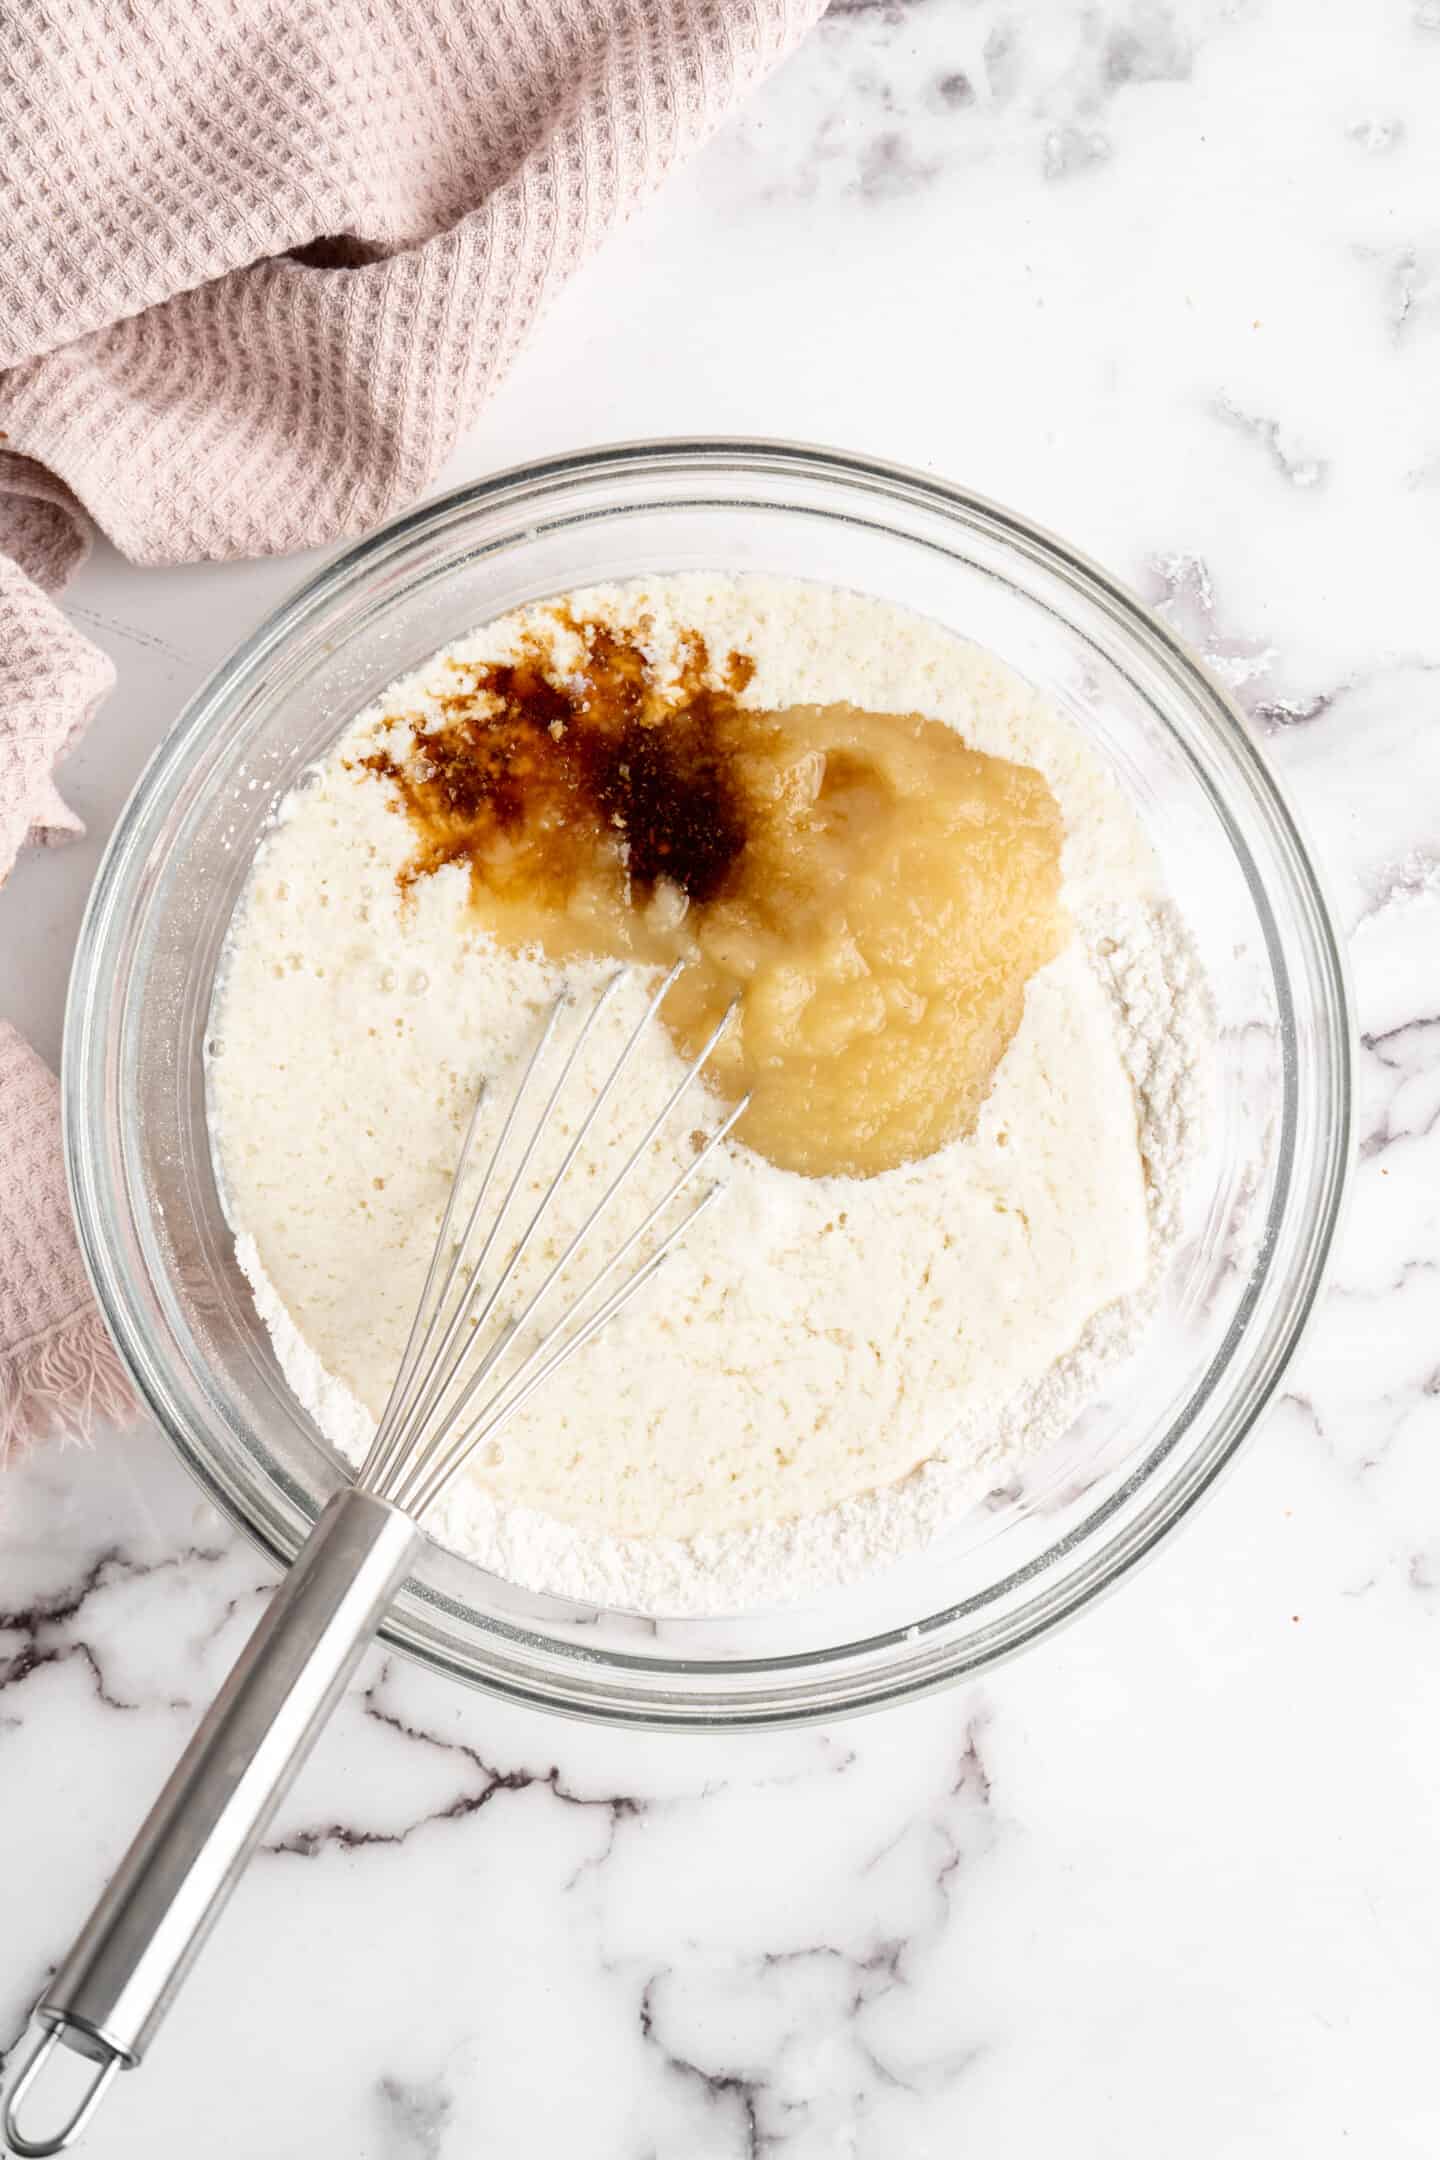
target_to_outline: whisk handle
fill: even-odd
[[[117,2068],[137,2065],[186,1973],[414,1560],[422,1535],[408,1516],[371,1495],[350,1489],[331,1499],[35,2012],[44,2033],[5,2106],[4,2134],[26,2160],[63,2151],[79,2136]],[[59,2129],[40,2137],[19,2126],[26,2096],[58,2041],[98,2065],[85,2101]]]

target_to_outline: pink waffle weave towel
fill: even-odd
[[[68,626],[50,597],[84,556],[89,514],[133,561],[154,564],[283,552],[371,530],[424,489],[505,371],[546,299],[604,234],[791,49],[824,0],[6,0],[0,50],[0,881],[26,838],[60,839],[78,828],[55,788],[52,769],[112,680],[108,661]],[[124,1382],[84,1286],[59,1170],[53,1081],[10,1030],[0,1030],[0,1445],[53,1425],[72,1430],[124,1406]]]

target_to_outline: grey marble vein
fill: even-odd
[[[1280,421],[1248,412],[1227,397],[1221,396],[1214,399],[1211,410],[1222,423],[1254,439],[1263,447],[1274,470],[1293,486],[1307,490],[1321,487],[1325,483],[1329,469],[1327,460],[1316,456],[1293,441],[1287,428]]]
[[[611,1844],[618,1825],[641,1814],[645,1802],[629,1794],[586,1794],[572,1789],[555,1763],[542,1770],[525,1767],[504,1769],[489,1763],[472,1744],[442,1737],[383,1707],[378,1698],[387,1676],[383,1667],[380,1677],[362,1692],[364,1715],[414,1748],[433,1750],[464,1765],[469,1773],[454,1796],[395,1829],[339,1820],[294,1829],[263,1847],[267,1853],[313,1859],[330,1848],[353,1851],[371,1847],[398,1847],[434,1824],[463,1821],[487,1808],[496,1797],[541,1790],[568,1807],[599,1810],[609,1817]]]
[[[96,1700],[109,1710],[129,1711],[140,1707],[139,1703],[113,1691],[96,1644],[83,1635],[74,1635],[72,1625],[98,1594],[119,1584],[138,1582],[194,1564],[213,1565],[223,1556],[217,1549],[193,1546],[155,1561],[139,1561],[117,1546],[103,1550],[74,1582],[36,1597],[23,1607],[0,1610],[0,1636],[17,1635],[23,1638],[17,1650],[0,1656],[0,1691],[16,1687],[44,1668],[76,1663],[87,1673]],[[189,1707],[185,1697],[168,1697],[165,1705],[173,1710]]]
[[[378,2081],[377,2092],[384,2121],[386,2149],[398,2160],[436,2160],[443,2147],[454,2110],[454,2098],[440,2078],[420,2083],[386,2075]]]

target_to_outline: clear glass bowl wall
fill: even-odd
[[[259,834],[277,802],[362,705],[458,632],[524,602],[600,580],[681,569],[786,573],[890,597],[993,649],[1052,698],[1096,747],[1139,808],[1203,956],[1219,1007],[1213,1138],[1158,1322],[1141,1353],[1060,1445],[1025,1466],[948,1538],[870,1582],[798,1607],[716,1621],[650,1621],[524,1593],[435,1547],[395,1605],[387,1638],[438,1668],[557,1711],[660,1725],[738,1725],[830,1716],[900,1698],[983,1666],[1033,1640],[1111,1585],[1180,1518],[1213,1479],[1263,1409],[1314,1299],[1342,1190],[1349,1130],[1349,1034],[1343,972],[1314,874],[1288,812],[1232,709],[1174,637],[1101,573],[1015,516],[916,475],[795,446],[689,442],[599,451],[503,475],[433,504],[338,558],[250,637],[193,702],[148,768],[112,840],[85,923],[72,984],[64,1074],[67,1150],[83,1243],[108,1320],[153,1410],[212,1497],[277,1560],[289,1559],[343,1471],[286,1388],[233,1256],[208,1150],[202,1055],[217,960]]]

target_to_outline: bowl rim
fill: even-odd
[[[766,1658],[658,1659],[627,1651],[587,1652],[587,1698],[567,1697],[563,1675],[554,1689],[474,1666],[391,1613],[379,1632],[382,1642],[474,1686],[564,1716],[664,1730],[739,1730],[838,1718],[927,1694],[1003,1662],[1079,1615],[1129,1576],[1213,1488],[1265,1411],[1315,1312],[1347,1194],[1354,1142],[1354,1009],[1346,964],[1319,869],[1282,786],[1259,750],[1234,702],[1168,624],[1088,556],[1016,511],[931,474],[858,453],[777,438],[688,436],[597,445],[516,464],[433,498],[335,553],[303,579],[236,646],[192,695],[144,766],[107,842],[80,926],[66,1004],[62,1066],[62,1124],[67,1177],[84,1263],[102,1313],[137,1390],[191,1474],[231,1522],[283,1569],[299,1547],[255,1518],[213,1452],[196,1445],[152,1360],[98,1188],[91,1084],[106,1055],[99,1022],[112,1014],[99,981],[111,916],[159,783],[179,770],[233,689],[342,587],[421,537],[503,503],[606,477],[703,475],[720,470],[791,475],[901,500],[990,533],[1080,590],[1182,688],[1243,773],[1285,864],[1331,1024],[1326,1031],[1335,1104],[1312,1178],[1310,1230],[1271,1351],[1226,1431],[1070,1576],[1021,1608],[1002,1643],[924,1646],[927,1634],[1006,1594],[1097,1534],[1177,1445],[1209,1391],[1202,1385],[1157,1446],[1069,1530],[993,1586],[913,1624],[843,1643]],[[627,1679],[806,1674],[838,1681],[837,1660],[885,1649],[905,1639],[918,1654],[897,1669],[853,1673],[843,1700],[678,1695],[636,1704],[623,1695]],[[1296,1105],[1293,1010],[1268,895],[1240,852],[1276,971],[1286,1046],[1281,1158],[1266,1220],[1271,1233],[1292,1208]],[[1249,1283],[1209,1371],[1222,1369],[1269,1276]],[[609,1700],[594,1684],[598,1671],[619,1676],[620,1696]],[[1211,802],[1228,829],[1230,812],[1210,787]],[[526,1631],[484,1622],[501,1639]]]

